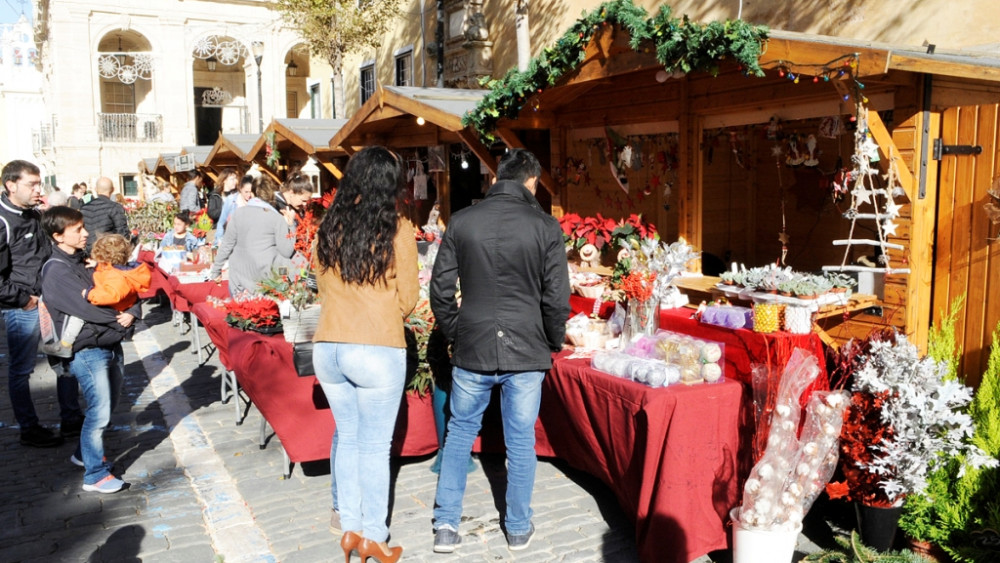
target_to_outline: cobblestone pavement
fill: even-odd
[[[328,461],[294,467],[290,480],[282,479],[282,457],[277,438],[270,435],[267,449],[258,448],[261,415],[251,406],[241,427],[234,424],[234,406],[219,402],[219,378],[222,370],[214,356],[199,366],[188,334],[171,325],[169,309],[146,303],[145,316],[132,342],[125,343],[126,373],[122,400],[105,435],[106,453],[131,489],[112,495],[81,492],[82,470],[69,462],[76,440],[50,450],[21,447],[6,388],[6,337],[0,337],[0,451],[3,461],[0,465],[0,561],[161,561],[181,563],[263,561],[308,562],[339,561],[343,554],[328,528],[331,504]],[[589,561],[636,562],[633,525],[620,509],[612,493],[601,482],[558,461],[539,460],[533,505],[537,532],[528,550],[515,555],[521,561]],[[491,483],[503,481],[503,456],[477,456],[477,468],[470,474],[461,529],[462,545],[453,555],[432,554],[431,514],[436,478],[429,470],[434,457],[394,459],[391,516],[391,543],[404,546],[403,561],[514,561],[501,531]],[[54,430],[59,424],[54,375],[42,358],[32,378],[32,394],[41,422]],[[811,541],[799,542],[810,552]]]

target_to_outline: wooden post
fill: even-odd
[[[914,117],[917,131],[928,125],[929,131],[927,146],[922,146],[919,134],[917,137],[915,163],[919,163],[923,156],[927,157],[926,176],[926,194],[924,198],[911,198],[911,232],[908,256],[908,266],[911,271],[906,280],[906,298],[905,331],[922,353],[926,351],[931,314],[928,308],[931,302],[934,273],[933,269],[936,212],[938,193],[938,162],[930,157],[934,139],[939,138],[941,129],[940,122],[941,116],[939,111],[920,112]],[[929,122],[925,124],[925,114],[929,116]]]
[[[701,149],[702,127],[701,117],[692,113],[688,93],[689,85],[686,77],[680,88],[679,135],[679,168],[678,175],[679,191],[677,198],[679,207],[678,230],[679,236],[684,237],[695,249],[702,249],[702,195],[703,157]],[[700,259],[696,267],[700,270]]]

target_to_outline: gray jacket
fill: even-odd
[[[291,268],[292,264],[290,260],[294,253],[294,236],[284,217],[272,207],[258,199],[253,199],[247,205],[234,211],[230,218],[209,276],[216,279],[221,273],[222,265],[229,259],[229,287],[231,296],[237,296],[246,290],[252,293],[258,293],[257,284],[271,275],[272,268]]]
[[[183,187],[180,194],[179,210],[194,213],[198,211],[201,207],[198,187],[193,180],[186,183]]]

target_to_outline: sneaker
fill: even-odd
[[[530,542],[535,530],[533,524],[531,524],[529,529],[526,533],[520,534],[507,534],[508,549],[511,551],[517,551],[525,549],[529,546]]]
[[[82,418],[75,421],[62,421],[60,428],[60,433],[63,438],[71,438],[80,436],[84,420]]]
[[[109,475],[96,483],[92,484],[83,484],[82,489],[87,492],[96,492],[106,494],[115,493],[119,491],[125,486],[125,482],[109,474]]]
[[[58,446],[63,443],[63,439],[55,434],[50,430],[39,425],[34,425],[25,430],[22,430],[20,436],[20,445],[42,448],[46,448]]]
[[[461,542],[461,538],[456,530],[448,525],[444,525],[435,530],[433,551],[437,553],[452,553]]]

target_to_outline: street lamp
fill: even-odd
[[[206,60],[207,67],[210,72],[214,72],[216,70],[217,66],[217,59],[213,56],[212,56],[207,59]]]
[[[287,75],[293,77],[297,76],[298,66],[295,62],[293,58],[291,58],[289,63],[287,66]]]
[[[263,120],[262,97],[262,75],[261,66],[264,49],[264,44],[260,41],[254,41],[252,44],[252,51],[257,67],[258,94],[259,126],[259,133],[263,134]]]

